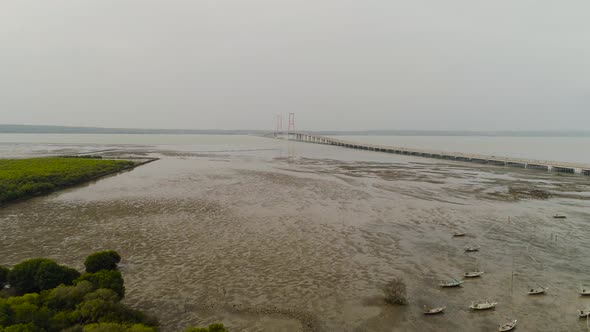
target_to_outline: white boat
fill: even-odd
[[[580,291],[579,294],[583,296],[590,296],[590,288],[586,286],[582,286]]]
[[[500,324],[499,331],[509,331],[513,330],[516,326],[517,322],[517,320],[513,320],[513,321],[505,323],[501,325]]]
[[[453,237],[462,237],[466,235],[466,233],[464,232],[453,232]]]
[[[486,301],[475,301],[470,305],[470,309],[475,310],[486,310],[495,308],[495,307],[497,304],[497,302],[492,302],[488,300],[484,300]]]
[[[428,307],[424,306],[424,311],[423,311],[425,315],[432,315],[442,313],[446,308],[446,306],[436,307],[430,308],[426,308]]]
[[[465,248],[465,251],[468,252],[475,252],[479,251],[480,248],[478,247],[469,247]]]
[[[588,309],[579,310],[578,313],[579,317],[581,318],[585,318],[590,316],[590,309],[586,308]]]
[[[558,219],[565,219],[568,217],[562,214],[555,214],[553,217],[553,218]]]
[[[537,295],[544,294],[548,288],[540,287],[531,287],[530,289],[529,287],[528,295]]]
[[[472,272],[468,272],[464,273],[464,277],[467,278],[473,278],[480,277],[483,273],[484,275],[484,271],[476,271]]]
[[[454,279],[450,281],[441,281],[439,284],[439,286],[448,288],[453,287],[457,287],[462,285],[463,281]]]

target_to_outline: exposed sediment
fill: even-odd
[[[90,252],[106,248],[118,250],[124,258],[121,270],[125,275],[128,304],[160,316],[163,331],[178,331],[189,325],[202,325],[222,321],[233,331],[387,331],[492,330],[505,315],[515,315],[528,330],[581,330],[574,312],[579,305],[575,286],[587,279],[589,245],[586,235],[590,183],[577,179],[505,169],[494,171],[448,164],[397,160],[386,162],[287,157],[272,160],[224,154],[181,153],[116,177],[106,178],[89,186],[75,188],[0,210],[1,266],[38,256],[51,257],[65,264],[79,263]],[[406,307],[389,307],[382,300],[381,288],[393,276],[402,276],[407,283],[410,302]],[[438,280],[456,277],[477,266],[485,267],[486,276],[450,293],[437,287]],[[495,311],[481,315],[469,314],[465,304],[480,297],[502,300]],[[561,290],[558,294],[530,300],[525,291],[532,281],[550,284]],[[445,304],[448,308],[444,316],[423,319],[422,305]],[[465,255],[463,248],[473,243],[481,247],[480,253]],[[451,233],[458,228],[467,232],[465,238],[452,238]],[[551,217],[557,212],[569,215],[567,220],[557,222]]]

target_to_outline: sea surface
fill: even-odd
[[[578,163],[590,165],[590,137],[506,137],[484,136],[333,136],[337,138],[355,142],[450,152],[473,153],[486,155]],[[250,141],[236,138],[249,136],[217,135],[140,135],[118,134],[113,135],[103,134],[0,134],[0,156],[14,155],[18,154],[18,147],[24,144],[31,145],[37,144],[50,153],[62,145],[75,144],[90,144],[98,146],[117,145],[146,145],[179,149],[195,149],[203,151],[221,149],[229,150],[247,147]],[[269,142],[265,144],[258,142],[256,146],[266,145],[271,146]]]
[[[164,332],[180,331],[187,326],[222,322],[233,331],[495,331],[500,323],[516,318],[521,331],[588,331],[587,322],[577,317],[577,310],[590,306],[590,299],[578,295],[581,285],[590,285],[590,241],[590,177],[463,163],[248,136],[146,135],[56,135],[2,134],[0,138],[0,158],[87,153],[99,153],[106,157],[153,156],[161,159],[136,169],[48,195],[0,208],[0,265],[10,266],[29,257],[47,257],[82,269],[84,257],[97,250],[110,249],[120,251],[127,292],[125,300],[131,306],[158,315]],[[526,157],[585,162],[562,150],[553,138],[481,138],[353,137],[348,139],[382,139],[375,143],[465,151],[478,145],[497,155],[510,154],[519,143],[536,153]],[[396,276],[406,281],[409,305],[392,307],[383,300],[382,287]],[[476,270],[486,271],[481,278],[466,280],[462,288],[442,289],[437,284]],[[470,312],[470,302],[485,299],[498,301],[497,309],[485,312]],[[424,306],[447,305],[444,315],[426,317],[421,313]],[[549,288],[547,295],[529,296],[527,291],[538,284]],[[575,137],[561,140],[571,143],[579,149],[583,144]],[[479,246],[480,252],[465,253],[467,246]],[[455,231],[466,231],[466,237],[452,238]],[[553,219],[555,213],[565,214],[567,219]],[[552,152],[543,152],[542,146],[557,148]]]
[[[337,138],[349,141],[391,146],[450,152],[470,153],[486,155],[550,161],[570,162],[590,165],[590,137],[506,137],[484,136],[333,136]]]

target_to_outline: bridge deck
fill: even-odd
[[[438,151],[434,150],[419,149],[371,144],[355,142],[301,132],[289,133],[298,141],[325,144],[368,150],[401,154],[443,159],[447,159],[495,165],[500,165],[525,168],[547,170],[569,173],[579,173],[585,175],[590,175],[590,165],[585,164],[518,158],[484,155],[480,154]]]

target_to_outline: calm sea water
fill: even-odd
[[[532,159],[558,161],[590,164],[590,137],[488,137],[466,136],[338,136],[339,139],[358,142],[413,148],[435,150],[450,152],[475,153],[479,154],[510,157]]]
[[[212,135],[122,135],[94,134],[0,134],[0,156],[9,157],[28,155],[33,148],[38,154],[51,154],[71,146],[89,145],[89,152],[98,148],[111,148],[115,146],[129,147],[130,145],[143,146],[155,146],[161,149],[169,148],[178,151],[225,151],[255,149],[288,149],[285,145],[278,144],[273,140],[250,136]],[[462,136],[339,136],[338,138],[352,141],[377,144],[454,152],[475,153],[489,155],[590,164],[590,137],[484,137]],[[347,154],[339,149],[333,148],[335,154]],[[291,153],[297,152],[297,148],[292,148]]]

